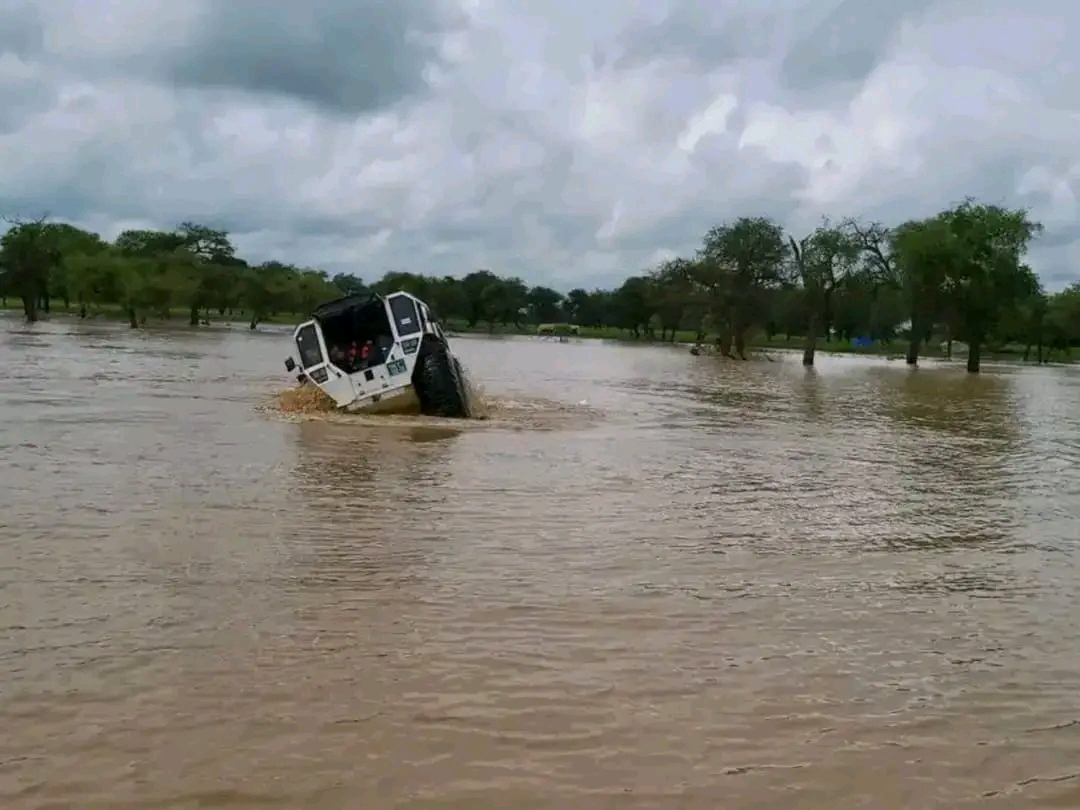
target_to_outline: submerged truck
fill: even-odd
[[[452,418],[469,418],[473,412],[463,367],[452,351],[445,332],[429,306],[411,294],[401,291],[386,295],[349,295],[319,306],[305,322],[298,325],[292,334],[298,358],[288,357],[284,365],[291,374],[299,369],[298,380],[317,386],[344,411],[366,413],[413,413]]]

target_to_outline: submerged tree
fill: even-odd
[[[805,294],[805,305],[807,317],[803,366],[814,366],[817,339],[823,329],[827,335],[831,325],[832,307],[834,294],[854,270],[859,254],[858,244],[843,229],[832,227],[826,221],[811,234],[798,242],[789,236],[792,254]]]
[[[49,290],[54,272],[61,262],[61,253],[53,232],[46,223],[47,217],[28,222],[14,219],[11,227],[0,239],[0,273],[3,277],[3,286],[21,298],[25,319],[31,323],[37,321],[40,307],[48,311]]]
[[[908,223],[897,230],[895,241],[900,267],[911,302],[911,344],[907,361],[913,365],[917,360],[919,344],[929,336],[933,323],[946,309],[951,315],[949,321],[957,336],[968,343],[967,371],[975,373],[980,369],[982,347],[993,330],[1000,326],[1005,316],[1023,301],[1039,294],[1038,280],[1022,259],[1030,242],[1041,230],[1041,226],[1029,220],[1025,211],[978,204],[968,200],[927,220]]]
[[[745,359],[746,336],[751,327],[762,324],[766,319],[766,305],[768,292],[778,287],[785,279],[789,251],[782,226],[765,217],[741,217],[733,222],[711,228],[705,236],[699,254],[699,281],[710,290],[712,323],[717,331],[722,354],[729,354],[732,342],[739,357]]]

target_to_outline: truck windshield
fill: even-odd
[[[416,308],[412,300],[404,296],[398,296],[389,300],[391,310],[399,338],[418,333],[421,329]]]
[[[322,352],[314,324],[309,323],[300,328],[295,339],[301,362],[301,367],[305,370],[321,364],[323,360]]]

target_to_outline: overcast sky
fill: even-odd
[[[931,2],[924,0],[590,0],[266,0],[0,0],[0,214],[21,216],[52,215],[113,237],[124,227],[171,227],[186,219],[228,229],[246,258],[283,260],[372,279],[388,269],[458,275],[480,267],[561,288],[614,284],[669,255],[694,251],[708,226],[742,214],[774,216],[800,236],[825,216],[863,215],[891,223],[931,213],[966,196],[1029,207],[1048,229],[1031,259],[1051,290],[1080,277],[1080,76],[1080,3],[1070,0]]]

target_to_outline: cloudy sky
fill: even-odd
[[[1080,75],[1080,5],[1073,0],[893,0],[339,0],[0,0],[0,214],[32,217],[44,212],[113,237],[124,227],[171,227],[186,219],[229,229],[245,257],[277,259],[374,278],[389,268],[457,275],[482,266],[560,288],[613,284],[671,254],[694,251],[708,225],[742,214],[775,216],[799,236],[825,216],[861,215],[891,223],[932,212],[966,196],[1029,207],[1048,229],[1031,259],[1051,290],[1080,277]]]

